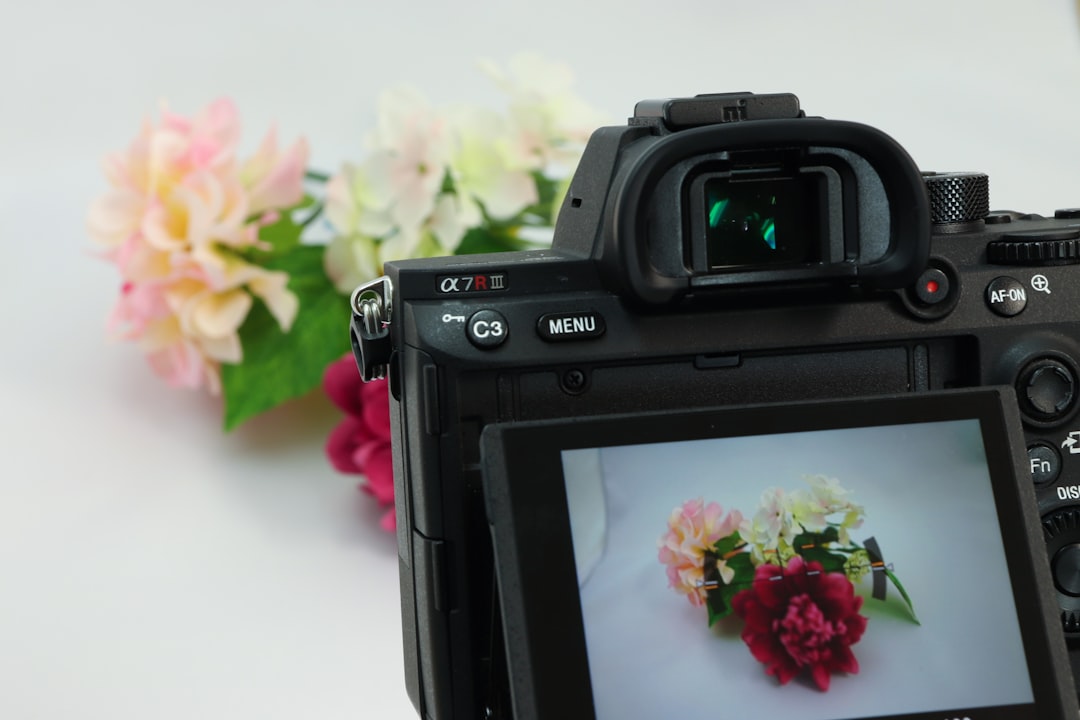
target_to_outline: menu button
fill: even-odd
[[[606,327],[602,316],[598,313],[590,311],[582,312],[558,313],[546,314],[540,317],[537,324],[537,331],[541,338],[547,341],[580,340],[599,337],[604,334]]]

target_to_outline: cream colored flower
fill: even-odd
[[[326,271],[341,292],[350,292],[355,285],[381,274],[383,263],[395,259],[455,253],[470,230],[501,223],[496,235],[532,240],[522,228],[549,220],[521,214],[539,201],[535,171],[556,179],[551,162],[561,158],[567,167],[575,164],[586,136],[599,121],[570,91],[571,77],[565,67],[550,64],[526,54],[511,62],[509,74],[491,66],[491,73],[510,95],[511,107],[508,115],[465,106],[435,110],[419,92],[406,88],[389,91],[380,96],[377,127],[366,139],[367,154],[362,162],[345,165],[327,186],[326,215],[336,233],[324,258]]]
[[[368,160],[371,184],[367,189],[372,194],[373,206],[380,206],[390,213],[393,223],[406,234],[414,234],[431,213],[444,181],[450,148],[450,138],[445,118],[434,111],[423,96],[415,90],[401,88],[386,92],[380,97],[378,127],[369,139],[370,156]],[[381,203],[375,197],[375,192],[382,192]]]
[[[752,561],[757,565],[768,563],[781,564],[794,555],[793,544],[794,538],[804,530],[795,519],[792,504],[793,498],[781,488],[769,488],[762,494],[758,510],[751,518],[745,519],[740,527],[740,535],[750,546]]]
[[[445,193],[439,196],[435,208],[426,225],[426,229],[435,240],[441,253],[452,254],[459,246],[463,237],[469,229],[479,226],[483,221],[482,212],[475,201],[456,193]]]
[[[209,247],[196,254],[209,287],[216,292],[228,292],[243,288],[262,300],[283,331],[289,331],[299,309],[297,298],[287,287],[289,278],[285,272],[270,271],[245,261],[221,248]]]
[[[112,188],[91,206],[87,224],[91,235],[117,265],[125,282],[110,324],[125,337],[140,340],[154,368],[172,384],[190,387],[207,386],[213,393],[219,390],[218,364],[243,359],[238,332],[256,297],[262,299],[283,330],[289,330],[299,309],[285,273],[268,271],[241,259],[239,253],[259,247],[258,228],[275,217],[278,209],[296,204],[302,196],[308,149],[303,140],[280,152],[273,131],[265,138],[255,155],[242,164],[236,158],[240,119],[231,100],[218,100],[190,119],[163,109],[160,123],[145,122],[126,153],[108,158],[104,170]]]
[[[375,239],[358,234],[335,236],[329,243],[323,256],[324,270],[336,289],[343,294],[351,293],[356,287],[377,277],[382,273],[382,264],[379,258],[378,244]]]
[[[851,492],[840,484],[839,480],[818,474],[803,477],[810,486],[810,505],[813,509],[815,519],[820,516],[832,516],[843,514],[838,526],[839,539],[842,544],[849,544],[850,540],[849,531],[862,526],[864,511],[862,506],[849,499]]]
[[[527,170],[514,165],[512,156],[505,149],[510,130],[505,118],[493,112],[478,109],[460,108],[453,116],[452,123],[455,141],[450,160],[450,167],[456,192],[464,203],[478,201],[490,217],[497,219],[511,218],[539,200],[535,182]]]
[[[673,509],[668,522],[668,530],[658,541],[658,560],[666,565],[669,586],[687,597],[691,604],[699,606],[705,602],[708,593],[703,586],[705,557],[718,541],[729,536],[739,528],[743,518],[738,511],[732,511],[725,516],[722,507],[714,502],[706,505],[701,497]],[[734,577],[734,571],[726,566],[721,559],[717,566],[727,583]]]
[[[722,558],[716,560],[716,568],[724,584],[730,584],[734,578],[735,574],[735,570],[728,566],[727,562]]]
[[[326,270],[340,292],[351,292],[350,283],[371,279],[381,273],[382,262],[432,253],[423,251],[424,237],[431,237],[449,252],[455,248],[464,231],[452,240],[447,235],[454,232],[442,192],[450,150],[450,138],[445,119],[434,112],[426,100],[414,90],[404,88],[384,93],[380,98],[377,129],[367,138],[368,154],[361,163],[347,163],[328,183],[326,189],[326,216],[336,233],[323,259]]]

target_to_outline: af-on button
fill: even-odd
[[[1026,292],[1024,286],[1014,278],[1006,276],[1001,276],[994,279],[986,288],[986,301],[990,309],[995,313],[1004,317],[1011,317],[1017,315],[1025,309],[1027,302]]]
[[[606,332],[606,326],[603,318],[599,313],[591,311],[580,311],[564,313],[551,313],[541,316],[537,323],[537,332],[542,339],[550,342],[580,340],[600,337]]]

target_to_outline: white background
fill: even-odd
[[[375,527],[378,511],[324,463],[320,446],[337,413],[318,395],[223,437],[217,401],[166,387],[154,378],[133,346],[107,342],[103,323],[118,290],[114,269],[95,259],[84,229],[85,207],[106,186],[98,165],[105,152],[122,149],[161,99],[187,114],[223,93],[235,97],[246,124],[248,150],[273,121],[287,140],[303,133],[312,142],[314,165],[327,170],[359,154],[379,90],[408,81],[439,102],[458,100],[497,106],[499,96],[472,64],[479,55],[505,62],[519,48],[544,52],[573,66],[581,94],[619,123],[639,98],[735,90],[797,92],[809,113],[870,123],[894,135],[925,169],[989,171],[994,206],[1033,211],[1080,205],[1080,21],[1067,0],[865,2],[645,2],[641,0],[294,2],[195,0],[180,2],[1,0],[0,29],[0,439],[0,718],[411,718],[401,676],[395,554],[391,539]]]

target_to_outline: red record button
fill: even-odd
[[[917,282],[915,289],[916,295],[920,301],[928,305],[934,305],[940,303],[948,297],[950,288],[949,278],[943,271],[937,268],[930,268],[923,272]]]

